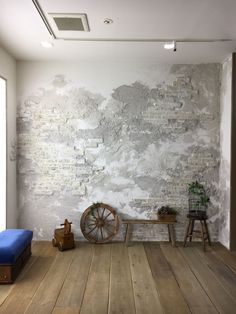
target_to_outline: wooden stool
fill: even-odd
[[[211,243],[208,228],[206,220],[209,218],[206,215],[201,217],[201,216],[194,215],[192,214],[188,214],[187,217],[189,220],[185,235],[184,241],[184,245],[183,245],[185,248],[188,238],[190,243],[191,242],[193,237],[193,233],[201,234],[200,235],[201,240],[202,238],[203,247],[204,252],[205,250],[205,241],[208,240],[209,247],[210,245],[211,247]],[[194,230],[194,227],[195,221],[199,221],[201,226],[201,230]]]

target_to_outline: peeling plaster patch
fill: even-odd
[[[120,177],[112,177],[111,179],[111,183],[118,185],[122,185],[133,184],[134,182],[134,181],[128,178]]]
[[[17,157],[17,142],[15,138],[13,140],[12,138],[10,145],[9,160],[13,162],[15,162]]]
[[[56,75],[53,80],[52,83],[52,85],[56,88],[61,88],[66,87],[64,86],[68,83],[67,82],[64,75]]]

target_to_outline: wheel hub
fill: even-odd
[[[104,220],[100,218],[97,218],[96,221],[96,226],[100,228],[104,226]]]

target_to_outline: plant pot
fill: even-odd
[[[171,221],[176,221],[176,215],[174,214],[157,214],[158,220],[161,221],[169,221],[173,222]]]

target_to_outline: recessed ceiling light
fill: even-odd
[[[41,41],[41,46],[44,48],[52,48],[53,47],[53,43],[48,41]]]
[[[173,42],[167,42],[164,44],[164,48],[168,50],[171,50],[176,51],[176,41],[171,41]]]
[[[103,23],[107,25],[111,24],[114,22],[112,21],[114,20],[108,18],[104,19]]]

